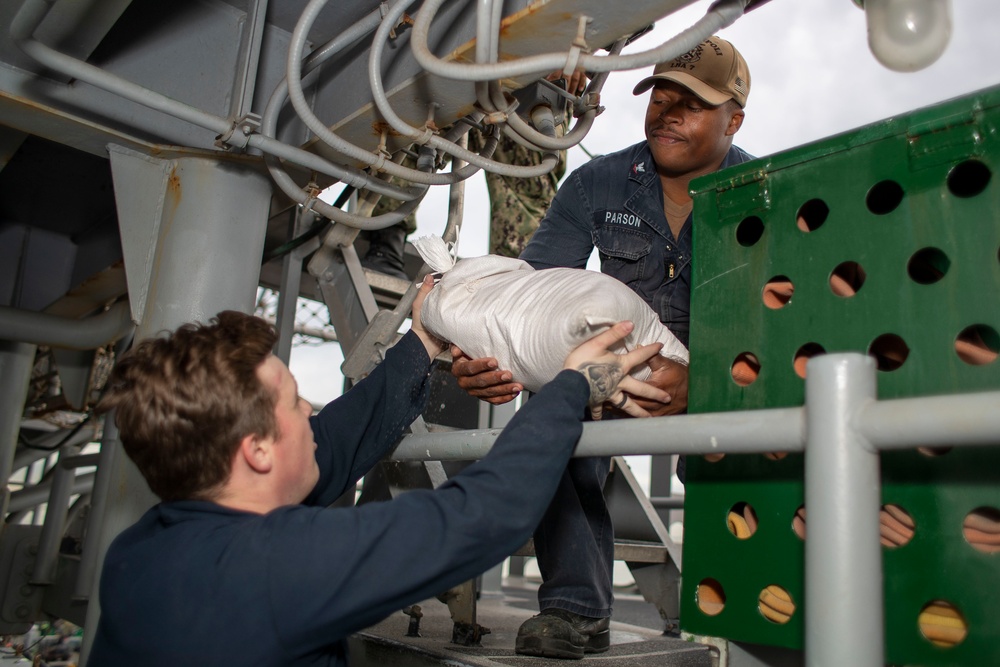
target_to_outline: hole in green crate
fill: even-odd
[[[730,532],[739,539],[743,540],[748,539],[756,532],[758,525],[758,520],[757,515],[752,506],[745,502],[738,502],[731,507],[727,515],[727,526]]]
[[[796,224],[799,230],[808,233],[816,230],[823,225],[829,214],[829,208],[821,199],[811,199],[801,206],[797,214]]]
[[[866,197],[866,205],[871,212],[877,215],[884,215],[889,213],[896,209],[902,201],[904,194],[902,187],[896,182],[891,180],[884,180],[874,185],[869,191]]]
[[[698,584],[696,592],[696,602],[699,609],[708,616],[715,616],[722,612],[725,606],[726,598],[722,585],[716,580],[712,578],[705,578]]]
[[[950,267],[950,260],[944,252],[937,248],[929,247],[917,251],[910,259],[907,265],[907,271],[912,280],[920,284],[926,285],[935,283],[944,277]]]
[[[984,553],[991,554],[1000,552],[1000,510],[994,507],[980,507],[967,514],[963,522],[963,535],[968,543],[976,550]]]
[[[708,454],[704,455],[704,459],[708,462],[713,463],[720,461],[725,457],[725,453],[715,453],[713,454]]]
[[[763,589],[758,598],[758,610],[767,620],[777,624],[786,624],[797,609],[791,596],[783,587],[772,584]]]
[[[985,365],[994,362],[1000,354],[1000,336],[995,329],[986,325],[978,324],[967,327],[960,332],[955,342],[955,350],[961,360],[970,365]]]
[[[949,648],[955,646],[963,641],[968,633],[968,625],[960,610],[954,605],[946,601],[938,599],[925,604],[918,616],[918,626],[922,635],[933,644],[940,647]]]
[[[743,352],[738,355],[731,366],[731,376],[738,386],[747,386],[753,383],[757,378],[761,369],[761,365],[757,357],[753,354],[749,352]]]
[[[829,284],[832,292],[837,296],[846,298],[854,296],[862,287],[866,279],[866,271],[856,262],[848,261],[840,264],[834,269],[829,278]]]
[[[794,285],[788,277],[783,275],[779,275],[770,279],[765,285],[762,291],[762,300],[765,306],[771,309],[778,309],[782,308],[790,302],[794,292]]]
[[[787,457],[788,452],[767,452],[762,455],[769,460],[774,461],[778,461],[783,459]]]
[[[793,368],[795,372],[800,378],[805,379],[807,374],[807,363],[812,358],[826,353],[826,350],[820,345],[814,342],[810,342],[801,346],[796,352],[793,358]]]
[[[986,165],[977,160],[967,160],[953,167],[947,177],[947,187],[956,197],[967,198],[980,194],[987,186],[991,178],[991,171]]]
[[[804,505],[800,505],[793,516],[792,523],[792,527],[793,533],[803,541],[806,539],[806,510]]]
[[[741,221],[738,225],[736,231],[736,239],[743,247],[750,247],[756,244],[760,239],[764,232],[764,225],[762,220],[756,216],[749,216]]]
[[[911,515],[899,505],[893,504],[884,504],[880,510],[880,543],[887,548],[898,548],[906,545],[911,541],[915,533],[915,523]]]
[[[868,349],[868,354],[875,358],[878,370],[886,372],[895,371],[905,363],[909,353],[909,348],[899,335],[888,333],[880,336],[873,340]]]

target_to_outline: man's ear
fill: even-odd
[[[253,471],[263,474],[269,472],[273,465],[273,439],[269,437],[262,437],[256,434],[251,434],[243,437],[241,441],[237,456],[242,458]]]
[[[745,113],[742,108],[737,108],[733,113],[730,119],[726,132],[726,136],[733,136],[738,132],[742,125],[745,115]]]

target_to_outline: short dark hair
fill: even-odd
[[[273,327],[262,319],[234,311],[222,311],[208,324],[185,324],[169,335],[143,341],[120,358],[110,377],[107,391],[97,408],[101,412],[113,409],[124,448],[152,489],[163,500],[210,499],[228,479],[239,443],[247,435],[256,434],[266,438],[277,433],[274,415],[275,393],[261,382],[256,371],[270,354],[277,337]]]

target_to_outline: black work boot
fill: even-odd
[[[369,243],[369,248],[361,262],[363,267],[371,270],[405,280],[409,280],[409,276],[405,273],[403,259],[404,249],[407,232],[403,225],[398,224],[387,228],[363,232]]]
[[[514,650],[518,654],[550,658],[571,659],[582,659],[585,653],[598,653],[607,651],[610,645],[610,617],[598,618],[585,617],[565,610],[550,608],[524,622],[519,628]]]

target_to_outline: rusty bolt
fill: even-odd
[[[420,637],[419,629],[420,621],[422,617],[422,611],[420,605],[413,605],[402,610],[404,614],[410,617],[410,619],[406,636],[411,637]]]

